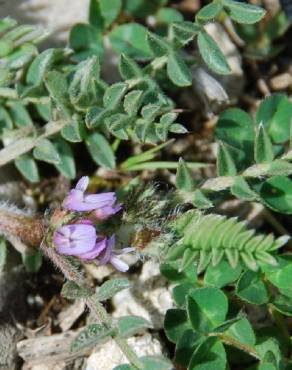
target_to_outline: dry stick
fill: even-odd
[[[80,287],[84,286],[82,275],[77,269],[75,270],[73,269],[71,264],[58,254],[56,252],[53,248],[48,247],[43,241],[41,244],[41,248],[44,253],[64,275],[66,279],[73,281]],[[97,321],[103,324],[107,328],[111,327],[111,319],[110,317],[100,302],[96,302],[95,300],[89,297],[85,301],[87,306],[91,311]],[[130,363],[139,369],[143,369],[143,365],[136,354],[128,344],[126,339],[117,335],[113,338]]]
[[[62,129],[68,122],[61,120],[57,121],[48,122],[45,126],[38,130],[35,136],[22,138],[13,142],[7,146],[0,150],[0,167],[6,164],[31,150],[38,144],[40,140],[46,138],[55,134],[62,130]]]

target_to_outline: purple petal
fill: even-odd
[[[89,260],[94,259],[105,249],[107,245],[107,241],[106,238],[103,239],[97,242],[92,250],[86,253],[79,254],[78,257],[84,260]]]
[[[63,235],[56,231],[53,237],[53,241],[55,245],[57,248],[62,247],[68,247],[70,246],[70,242],[69,238]]]
[[[106,206],[95,210],[95,215],[99,220],[103,220],[111,216],[112,215],[116,214],[118,212],[122,209],[122,206],[118,204],[113,207],[111,206]]]
[[[96,240],[96,231],[94,226],[86,224],[73,224],[71,225],[66,225],[70,228],[71,236],[70,234],[71,239],[78,239],[76,240],[85,239],[90,239],[95,238]]]
[[[94,224],[92,220],[88,219],[80,219],[82,220],[78,220],[79,225],[80,224],[84,224],[91,225],[93,226]]]
[[[75,187],[76,190],[81,190],[79,191],[85,192],[86,188],[87,189],[89,182],[89,178],[88,176],[84,176],[80,178]]]
[[[97,207],[101,207],[105,205],[112,205],[115,203],[116,199],[115,193],[113,192],[109,192],[107,193],[103,193],[86,195],[84,198],[85,202],[88,203],[95,203]]]
[[[102,265],[109,263],[110,260],[112,255],[115,243],[115,237],[113,234],[107,241],[107,246],[104,252],[103,252],[99,261]]]
[[[96,204],[91,203],[93,204],[87,203],[85,202],[83,193],[82,193],[78,190],[71,190],[70,193],[65,199],[63,203],[63,207],[68,210],[81,212],[82,211],[92,211],[96,208]],[[80,197],[80,192],[82,195],[82,197]]]
[[[116,256],[112,256],[110,260],[110,263],[118,270],[122,272],[126,272],[129,268],[128,264],[121,260]]]
[[[72,189],[64,200],[63,202],[63,206],[64,208],[69,210],[78,211],[80,207],[83,207],[83,203],[84,195],[82,191],[80,190],[78,190]]]
[[[78,224],[74,224],[70,225],[66,225],[60,228],[54,233],[53,240],[54,243],[58,252],[62,254],[71,255],[77,255],[83,253],[89,252],[94,248],[96,240],[96,231],[94,227],[90,225]]]

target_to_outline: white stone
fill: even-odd
[[[115,341],[111,340],[101,346],[94,351],[89,357],[86,365],[85,370],[111,370],[115,367],[121,364],[128,362],[126,358],[119,348]],[[134,337],[128,339],[128,343],[133,349],[139,357],[149,355],[162,355],[162,349],[161,345],[158,340],[152,337],[151,335],[147,333],[142,336]]]
[[[67,41],[69,31],[73,25],[79,22],[87,22],[88,14],[89,0],[28,0],[24,1],[16,0],[9,0],[1,2],[0,10],[0,18],[10,16],[16,19],[21,24],[25,23],[28,24],[36,24],[50,31],[52,36],[50,41]]]
[[[119,317],[127,315],[133,315],[142,316],[152,324],[155,329],[161,329],[163,325],[164,316],[167,310],[173,307],[173,302],[170,289],[166,280],[159,274],[159,266],[158,262],[148,261],[143,264],[142,272],[140,276],[133,276],[133,281],[134,283],[130,289],[123,290],[115,295],[112,300],[115,309],[113,313],[113,317]]]

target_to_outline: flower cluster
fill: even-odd
[[[123,272],[127,271],[129,267],[126,263],[119,259],[119,255],[131,252],[134,248],[125,248],[119,251],[114,249],[115,243],[115,236],[105,237],[97,234],[96,229],[91,219],[87,218],[83,218],[75,223],[65,225],[57,229],[53,236],[53,241],[58,253],[66,255],[75,256],[85,261],[92,261],[99,265],[110,263],[117,269]],[[122,209],[121,205],[116,203],[117,201],[115,193],[111,192],[98,194],[85,194],[89,181],[89,177],[82,177],[64,200],[63,207],[69,211],[84,212],[92,212],[97,220],[104,220]]]
[[[73,188],[65,199],[63,203],[64,208],[71,211],[82,211],[80,212],[89,211],[93,211],[96,217],[101,220],[105,219],[121,210],[121,205],[116,204],[116,196],[114,192],[110,192],[98,194],[94,194],[86,195],[85,192],[88,186],[89,182],[89,178],[87,176],[83,176],[77,183],[74,189]]]

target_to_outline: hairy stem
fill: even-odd
[[[111,318],[100,302],[98,302],[94,301],[90,296],[86,301],[87,306],[88,306],[95,317],[95,318],[108,328],[110,328],[112,324],[112,322]],[[143,369],[143,366],[137,355],[129,345],[126,339],[121,337],[117,335],[113,338],[130,363],[132,364],[139,369]]]
[[[82,285],[84,288],[84,279],[82,275],[79,271],[74,269],[72,265],[52,248],[48,247],[45,243],[42,243],[41,248],[45,254],[55,265],[64,275],[67,279],[73,281],[82,288]],[[95,319],[107,328],[110,328],[112,324],[111,318],[100,302],[95,301],[92,297],[88,297],[85,301],[87,306],[95,317]],[[126,339],[117,335],[113,337],[113,338],[130,363],[139,369],[142,369],[142,364],[137,355],[129,345]]]
[[[7,238],[16,238],[26,245],[32,247],[36,248],[40,245],[44,235],[44,226],[43,219],[40,217],[32,216],[28,215],[13,207],[8,206],[5,204],[0,205],[0,234]]]
[[[242,172],[237,175],[246,178],[258,178],[275,176],[279,174],[287,176],[291,174],[292,170],[292,166],[289,162],[292,158],[292,149],[280,158],[275,160],[270,163],[263,163],[255,164],[249,167]],[[203,184],[201,188],[206,190],[213,191],[221,191],[230,188],[235,182],[236,176],[220,176],[218,177],[209,179]]]

